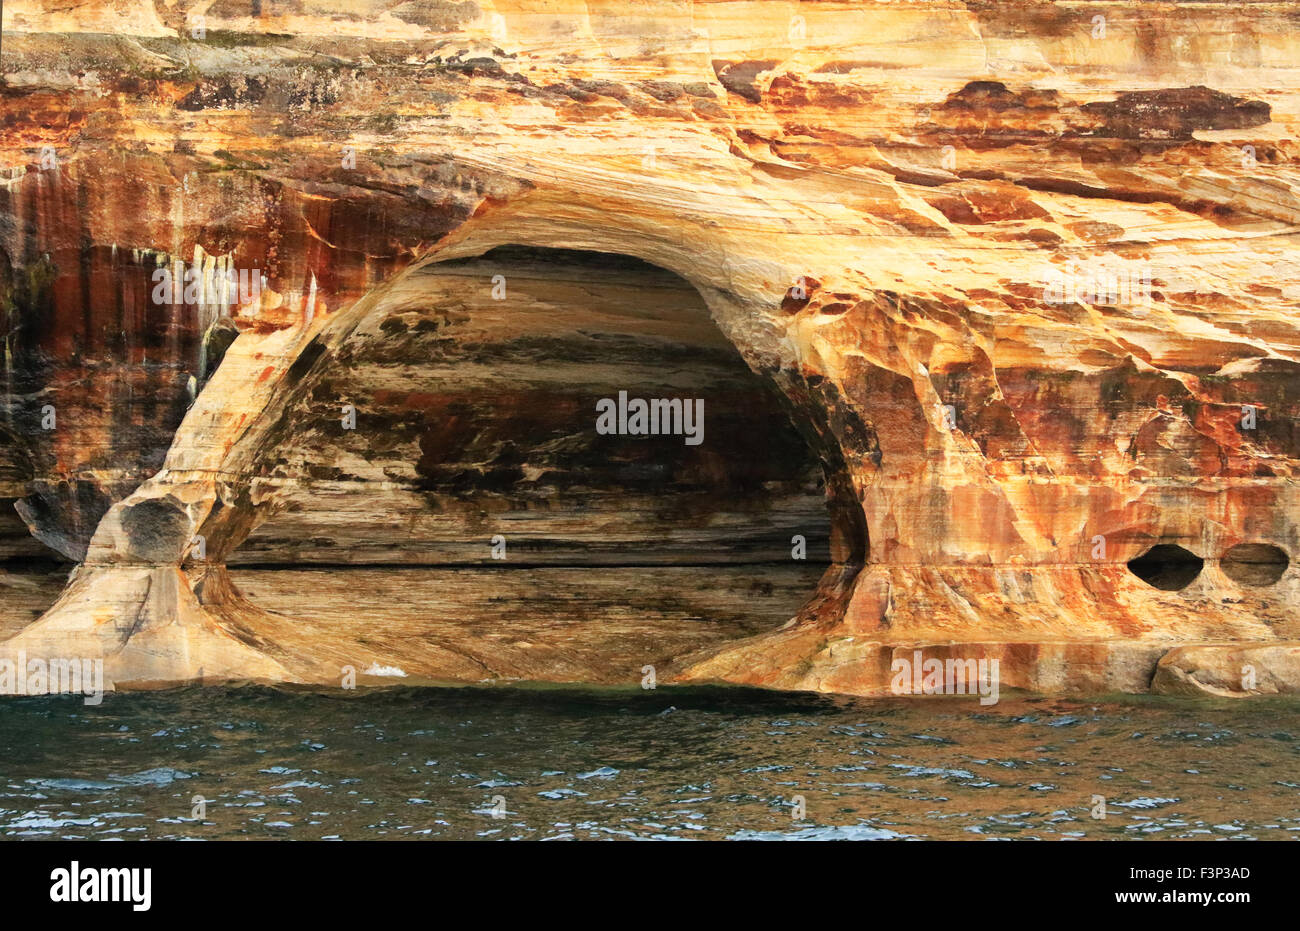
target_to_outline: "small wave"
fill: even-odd
[[[399,667],[393,666],[382,666],[376,663],[371,663],[373,664],[362,673],[366,675],[380,677],[407,677],[407,673]]]
[[[744,829],[727,836],[732,840],[780,841],[794,840],[808,840],[812,841],[843,840],[847,841],[904,839],[911,836],[888,829],[875,827],[865,824],[840,826],[814,826],[791,831],[764,831]]]

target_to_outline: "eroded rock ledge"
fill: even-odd
[[[45,562],[37,580],[10,565],[0,595],[16,605],[0,655],[101,656],[116,687],[242,679],[338,683],[340,669],[401,665],[424,679],[637,681],[646,662],[666,678],[887,695],[895,655],[999,658],[1004,686],[1055,692],[1162,691],[1236,695],[1297,690],[1300,641],[1300,313],[1296,131],[1300,99],[1300,13],[1289,4],[871,3],[481,4],[260,5],[15,2],[4,5],[0,239],[6,389],[0,449],[0,556]],[[238,565],[490,566],[486,541],[500,533],[534,571],[643,561],[696,574],[680,593],[688,618],[708,602],[699,566],[780,560],[797,534],[826,568],[788,624],[755,629],[737,618],[725,636],[644,637],[623,659],[590,647],[599,625],[451,636],[446,615],[377,632],[366,617],[328,625],[270,610],[239,590]],[[711,441],[698,448],[599,443],[584,406],[620,387],[709,399]],[[37,620],[34,595],[75,564],[64,591]],[[157,299],[159,269],[198,284]]]

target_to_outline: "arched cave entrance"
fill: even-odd
[[[640,667],[779,626],[799,611],[831,561],[823,463],[811,428],[801,435],[771,377],[753,372],[716,325],[696,288],[669,271],[623,255],[506,246],[478,258],[435,264],[405,277],[347,337],[316,361],[258,482],[278,508],[228,560],[236,584],[259,606],[298,620],[275,636],[346,634],[362,637],[380,665],[475,680],[487,676],[624,681],[641,677]],[[682,401],[682,416],[665,404],[665,430],[633,434],[637,400]],[[703,406],[703,430],[686,412]]]

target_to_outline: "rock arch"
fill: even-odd
[[[621,152],[597,159],[546,159],[508,148],[438,152],[442,181],[474,203],[439,219],[453,228],[432,247],[404,242],[411,266],[478,255],[511,243],[626,254],[677,273],[698,290],[720,328],[754,369],[771,375],[839,461],[832,482],[841,573],[825,579],[813,601],[787,628],[684,661],[680,678],[871,694],[887,692],[892,654],[916,648],[1003,660],[1004,684],[1048,690],[1145,690],[1161,656],[1179,643],[1230,640],[1273,645],[1296,637],[1294,575],[1228,603],[1216,568],[1179,592],[1152,591],[1127,572],[1125,563],[1163,541],[1200,553],[1221,552],[1220,538],[1269,539],[1296,552],[1296,329],[1281,309],[1258,337],[1229,314],[1179,332],[1184,320],[1210,311],[1166,279],[1148,306],[1128,308],[1049,296],[1043,283],[1070,261],[1103,249],[1038,227],[1017,227],[1005,249],[960,227],[982,219],[954,202],[920,203],[920,194],[950,184],[989,208],[1008,198],[1015,224],[1048,223],[1049,208],[1072,217],[1081,188],[1028,194],[1013,182],[927,171],[902,175],[834,173],[776,158],[766,146],[695,135],[671,137],[700,177],[639,171]],[[111,656],[110,678],[134,684],[211,677],[328,681],[337,677],[338,657],[295,656],[266,636],[261,613],[238,598],[222,566],[259,516],[258,469],[299,383],[328,350],[328,341],[356,326],[404,277],[399,273],[354,303],[325,315],[303,252],[294,255],[303,275],[228,348],[176,434],[162,471],[104,516],[64,597],[45,617],[3,647]],[[1219,245],[1212,222],[1184,219],[1207,243],[1108,243],[1106,260],[1127,271],[1153,264],[1173,277],[1230,254],[1259,272],[1248,280],[1280,281],[1276,260],[1294,246],[1294,230],[1272,230],[1260,255]],[[127,515],[145,503],[169,517],[167,533],[140,533]],[[1132,208],[1157,226],[1166,204]],[[1249,431],[1238,424],[1244,407],[1259,415]],[[204,537],[206,560],[193,559],[195,534]],[[353,284],[371,270],[364,263],[346,276]]]
[[[1145,690],[1158,661],[1173,645],[1223,634],[1264,642],[1277,637],[1261,614],[1222,609],[1201,582],[1182,592],[1151,592],[1125,566],[1157,540],[1191,541],[1207,532],[1201,516],[1232,501],[1221,488],[1165,480],[1200,451],[1197,428],[1169,399],[1188,405],[1234,401],[1188,390],[1186,374],[1141,361],[1093,324],[1070,314],[1037,332],[957,295],[920,269],[906,292],[826,251],[819,237],[776,232],[786,219],[767,216],[718,231],[703,217],[681,217],[678,202],[595,198],[559,188],[539,188],[496,202],[486,198],[477,213],[424,257],[346,309],[325,318],[305,313],[297,326],[235,339],[185,419],[161,472],[105,515],[64,597],[43,619],[3,646],[111,657],[110,679],[124,683],[230,678],[336,682],[341,657],[297,654],[266,634],[265,613],[239,596],[224,567],[228,555],[252,530],[269,500],[257,472],[276,442],[276,429],[313,370],[403,282],[430,264],[472,257],[511,244],[624,254],[672,271],[696,287],[717,324],[753,369],[773,378],[800,413],[830,470],[836,560],[805,609],[782,629],[684,659],[670,674],[687,681],[716,680],[870,694],[887,692],[893,654],[920,647],[940,656],[1001,658],[1004,685],[1049,690]],[[1095,364],[1068,382],[1055,379],[1046,360],[1061,333],[1092,342]],[[168,514],[165,533],[133,517],[141,507]],[[1118,424],[1129,445],[1112,456],[1099,444]],[[1267,511],[1285,513],[1285,490],[1269,486]],[[1259,365],[1252,376],[1268,386],[1284,375]],[[739,216],[762,205],[754,199],[732,205]],[[195,558],[195,537],[203,537],[204,559]]]
[[[750,367],[770,377],[789,395],[793,411],[805,411],[817,381],[788,363],[792,353],[778,314],[757,315],[737,291],[724,254],[710,272],[701,272],[689,247],[647,234],[638,240],[616,225],[559,236],[555,227],[535,236],[515,227],[501,244],[490,224],[483,224],[484,236],[451,243],[393,278],[342,313],[271,334],[247,334],[232,343],[179,430],[164,469],[105,515],[61,600],[40,620],[0,649],[106,656],[109,680],[120,685],[249,678],[282,681],[336,681],[338,665],[317,656],[296,655],[258,632],[265,614],[238,593],[224,568],[226,559],[274,504],[257,472],[277,442],[277,428],[320,365],[328,364],[330,351],[373,318],[386,296],[433,263],[462,259],[510,243],[629,255],[679,273],[698,290],[719,328],[735,344]],[[827,578],[838,588],[857,571],[865,555],[866,535],[847,469],[827,416],[800,425],[827,467],[832,500],[834,565]],[[789,276],[770,266],[763,271],[780,281]],[[96,623],[107,614],[113,623]]]

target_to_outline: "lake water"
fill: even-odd
[[[328,693],[260,688],[199,689],[107,695],[97,708],[69,696],[0,700],[0,835],[9,838],[432,838],[483,839],[724,838],[1288,838],[1300,836],[1300,705],[1278,701],[1221,702],[1136,698],[1098,702],[1009,697],[986,709],[970,699],[866,700],[721,688],[605,689],[466,687]],[[1106,797],[1106,818],[1090,817],[1095,794]],[[797,795],[803,797],[806,819],[791,818]],[[203,819],[194,818],[195,795],[207,800]]]

